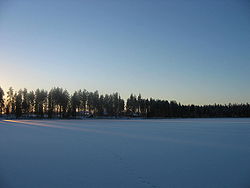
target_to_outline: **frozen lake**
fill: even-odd
[[[201,188],[250,188],[250,119],[245,119],[178,119],[156,120],[26,120],[0,121],[0,188],[7,188],[81,188],[170,188],[181,188],[186,187]]]

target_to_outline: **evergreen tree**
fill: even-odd
[[[24,90],[22,92],[23,99],[22,102],[22,109],[23,113],[27,115],[29,111],[29,104],[28,97],[28,93],[26,88],[24,88]]]
[[[29,114],[33,114],[34,113],[35,105],[35,95],[34,91],[30,91],[27,95],[27,99],[28,107],[29,111],[28,109]]]
[[[44,117],[44,113],[46,109],[47,105],[47,91],[43,90],[37,89],[35,93],[35,113],[40,117]]]
[[[78,92],[80,99],[80,109],[84,112],[84,116],[86,112],[86,108],[88,99],[88,94],[89,94],[87,90],[83,89],[85,90],[81,91],[82,90],[78,91]]]
[[[20,90],[19,89],[18,94],[15,95],[15,112],[16,118],[18,118],[22,116],[22,90]]]
[[[14,91],[12,87],[11,86],[7,92],[7,101],[6,108],[6,112],[7,116],[9,114],[14,114],[15,110],[15,100]]]
[[[0,86],[0,114],[1,116],[4,108],[4,101],[3,96],[4,98],[4,92],[2,88]]]
[[[81,105],[80,94],[79,96],[80,92],[75,91],[73,95],[72,94],[70,102],[71,104],[71,113],[73,117],[76,117],[76,112],[78,111],[79,113],[80,105]]]

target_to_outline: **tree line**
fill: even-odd
[[[154,118],[158,117],[163,118],[191,118],[214,117],[250,117],[250,106],[248,103],[244,104],[232,104],[222,105],[218,104],[210,105],[183,105],[174,101],[154,99],[145,99],[139,94],[138,96],[131,94],[129,98],[125,101],[120,97],[119,93],[100,95],[98,91],[92,92],[85,90],[79,90],[71,94],[65,89],[57,87],[52,88],[49,92],[43,89],[37,89],[34,91],[29,91],[25,88],[15,92],[11,86],[5,94],[2,88],[0,86],[0,115],[8,117],[25,118],[71,118],[94,117],[99,117],[103,116],[110,117],[135,117]]]

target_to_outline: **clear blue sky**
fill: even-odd
[[[54,86],[64,87],[71,92],[77,89],[84,88],[91,91],[97,90],[101,93],[110,93],[118,91],[125,100],[131,93],[137,94],[141,93],[143,97],[149,97],[172,100],[186,104],[193,103],[197,104],[238,102],[250,102],[250,2],[246,0],[214,0],[181,1],[177,0],[169,1],[138,0],[98,1],[92,0],[88,1],[40,0],[0,0],[0,86],[6,90],[11,85],[17,90],[25,87],[29,90],[39,88],[49,89]]]

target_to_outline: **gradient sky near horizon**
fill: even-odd
[[[24,87],[30,90],[40,88],[49,89],[55,86],[66,88],[71,92],[78,89],[97,90],[101,93],[119,92],[125,100],[132,93],[136,94],[141,93],[143,97],[150,97],[177,101],[185,104],[244,103],[250,101],[250,0],[193,0],[189,1],[181,0],[166,1],[140,0],[97,1],[93,0],[86,1],[44,0],[0,0],[0,86],[6,91],[10,85],[16,90]]]

